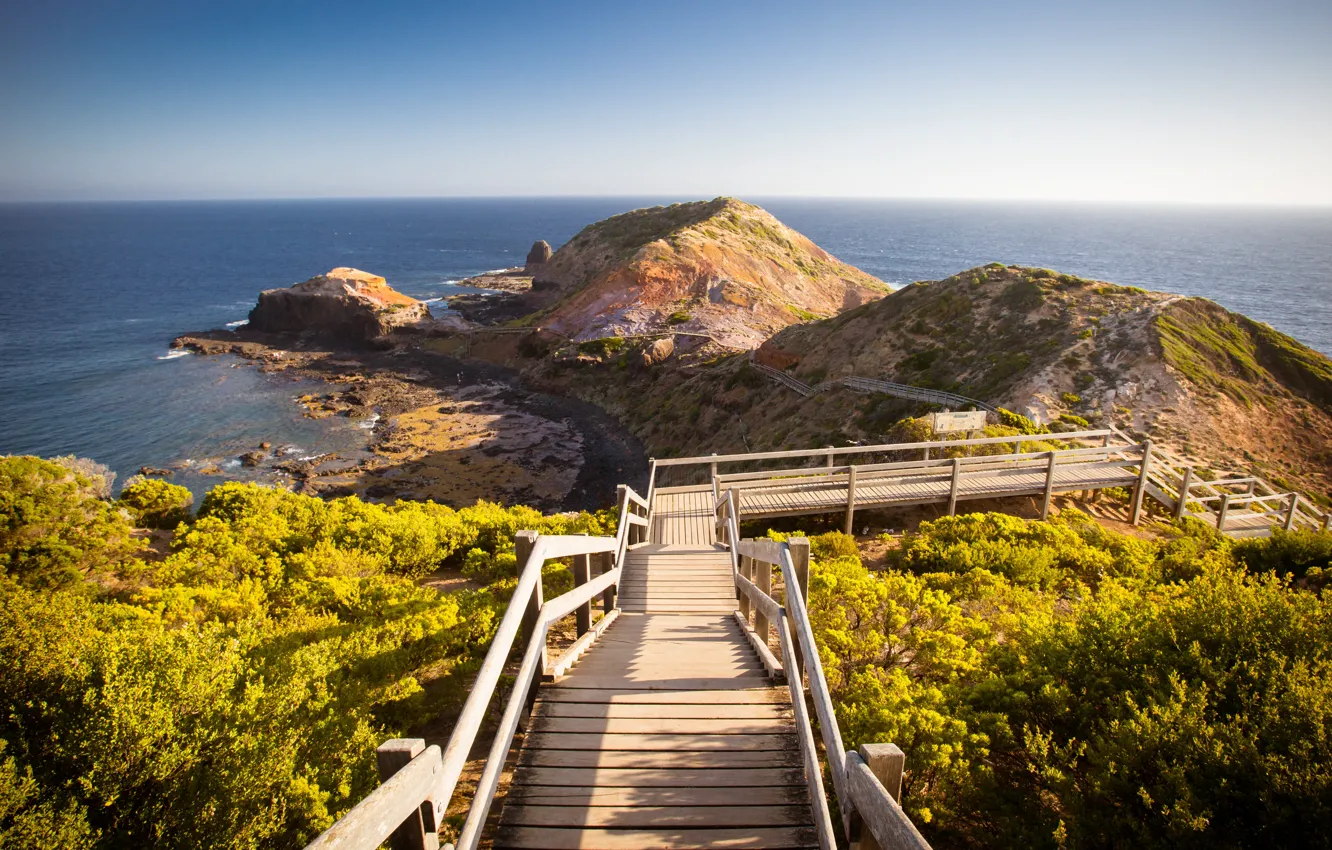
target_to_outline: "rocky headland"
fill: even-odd
[[[891,440],[900,421],[924,409],[896,398],[858,394],[837,386],[808,399],[782,388],[752,366],[751,361],[782,370],[810,385],[854,375],[947,390],[1005,407],[1055,431],[1113,425],[1217,471],[1247,472],[1319,495],[1332,487],[1332,362],[1293,339],[1208,301],[996,263],[889,293],[880,281],[838,261],[752,204],[721,199],[629,212],[589,226],[557,251],[536,243],[523,265],[464,281],[488,291],[454,300],[467,320],[428,321],[371,274],[373,325],[358,297],[328,282],[263,293],[252,325],[236,333],[208,332],[176,341],[203,353],[237,353],[273,370],[295,370],[333,383],[330,393],[302,400],[311,416],[377,417],[373,459],[348,470],[334,465],[308,470],[303,483],[314,491],[459,500],[505,497],[571,507],[588,487],[602,492],[615,482],[572,470],[607,467],[622,481],[646,449],[654,455],[796,448]],[[342,306],[305,307],[321,298],[358,301],[345,309],[362,318],[349,322]],[[320,277],[345,280],[348,269]]]
[[[885,283],[837,259],[757,206],[725,198],[631,211],[588,226],[534,269],[532,288],[524,303],[534,313],[524,320],[578,341],[666,332],[691,332],[709,336],[722,345],[737,349],[754,348],[774,332],[792,324],[830,316],[882,297],[889,291]]]
[[[341,267],[287,288],[267,290],[260,293],[257,304],[250,313],[248,327],[255,331],[271,333],[303,333],[346,344],[372,343],[404,328],[411,328],[431,319],[427,305],[391,288],[384,278],[357,269]]]

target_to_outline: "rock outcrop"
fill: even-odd
[[[731,348],[754,348],[774,332],[794,323],[832,316],[883,296],[889,288],[881,281],[838,260],[760,208],[731,198],[636,210],[588,226],[536,269],[528,306],[540,312],[533,321],[579,341],[673,330],[705,334]]]
[[[533,274],[552,258],[552,249],[548,242],[544,240],[539,240],[533,244],[526,258],[525,265],[525,269],[528,274]]]
[[[275,333],[306,333],[346,343],[366,343],[399,329],[412,326],[429,318],[427,305],[389,287],[384,278],[356,269],[341,267],[288,288],[263,291],[249,317],[248,330]]]

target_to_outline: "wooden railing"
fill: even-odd
[[[1321,510],[1300,493],[1281,489],[1256,476],[1235,476],[1206,480],[1197,475],[1197,466],[1157,448],[1150,468],[1146,491],[1176,518],[1193,517],[1212,525],[1222,532],[1242,534],[1266,534],[1273,528],[1315,530],[1328,530],[1332,525],[1332,512]],[[1116,436],[1128,439],[1123,433],[1115,429]]]
[[[619,613],[614,603],[628,546],[645,540],[647,502],[627,487],[621,487],[617,537],[542,536],[534,532],[518,532],[515,543],[521,568],[518,583],[444,751],[419,739],[393,739],[376,750],[382,784],[306,847],[311,850],[372,850],[391,837],[394,850],[421,850],[438,847],[438,831],[520,630],[526,648],[457,844],[458,850],[471,850],[478,845],[512,742],[542,675],[560,676]],[[571,557],[575,588],[549,601],[543,601],[541,576],[547,561]],[[552,623],[574,613],[578,638],[557,660],[548,664],[546,638]],[[591,623],[591,603],[600,594],[605,614],[595,626]],[[593,557],[602,562],[603,570],[593,577]]]
[[[809,582],[809,546],[806,538],[794,538],[784,544],[768,540],[741,540],[733,496],[728,492],[718,503],[719,536],[732,552],[739,606],[736,617],[767,665],[773,664],[768,640],[775,629],[781,653],[780,663],[790,690],[799,742],[821,850],[832,850],[837,846],[805,692],[808,686],[846,836],[865,850],[928,850],[929,846],[899,805],[904,754],[894,745],[865,745],[857,752],[846,752],[806,606]],[[781,572],[783,603],[773,595],[772,582],[774,566]]]

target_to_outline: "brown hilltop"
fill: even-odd
[[[881,281],[838,260],[758,207],[730,198],[635,210],[588,226],[536,268],[529,305],[540,310],[528,319],[579,341],[671,330],[704,333],[731,347],[752,349],[777,330],[792,324],[833,315],[884,296],[889,288]]]

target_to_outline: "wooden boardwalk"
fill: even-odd
[[[707,484],[702,486],[663,489],[657,492],[654,500],[649,540],[662,544],[701,545],[711,545],[716,543],[715,529],[716,515],[711,489]]]
[[[736,609],[736,596],[730,556],[725,548],[713,545],[697,546],[648,543],[628,551],[618,604],[623,612],[650,613],[689,613],[728,614]]]
[[[736,593],[728,550],[700,540],[713,534],[711,491],[665,495],[654,517],[652,541],[628,551],[619,600],[622,613],[565,677],[540,689],[493,844],[497,848],[544,848],[548,850],[626,850],[642,848],[814,848],[819,844],[788,689],[774,684],[735,617]]]
[[[811,481],[797,488],[779,478],[757,486],[748,482],[736,492],[738,509],[745,518],[788,516],[844,510],[848,506],[849,490],[847,483]],[[856,509],[946,503],[954,496],[951,475],[913,476],[870,478],[857,484],[854,495]],[[1018,496],[1043,496],[1047,489],[1047,470],[1024,469],[969,473],[959,478],[955,496],[957,501]],[[1139,476],[1129,469],[1078,464],[1054,469],[1052,493],[1116,487],[1133,488]]]

